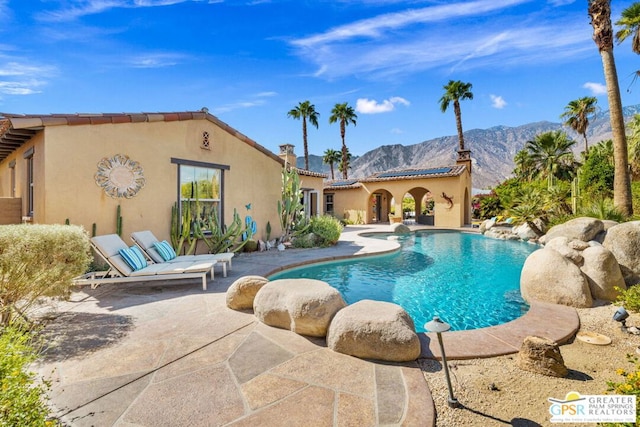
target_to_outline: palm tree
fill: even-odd
[[[597,98],[596,97],[586,96],[572,101],[565,107],[565,111],[560,117],[561,119],[565,119],[564,124],[572,128],[572,129],[583,137],[585,145],[585,156],[588,156],[588,145],[586,133],[591,119],[595,118]]]
[[[522,149],[515,154],[514,161],[516,167],[513,172],[515,177],[520,180],[524,180],[528,182],[534,177],[536,170],[532,160],[530,152],[526,149]]]
[[[305,169],[309,171],[309,161],[307,137],[307,120],[318,129],[318,119],[319,113],[315,111],[315,106],[307,100],[303,102],[301,102],[287,113],[287,116],[296,119],[302,119],[303,145],[304,149]]]
[[[640,176],[640,114],[635,114],[632,120],[627,124],[627,128],[630,132],[627,136],[628,141],[629,163],[633,176],[637,178]]]
[[[632,51],[640,55],[640,2],[636,2],[621,12],[621,18],[614,25],[619,26],[623,27],[615,33],[615,37],[619,44],[621,43],[627,38],[632,35]]]
[[[331,149],[326,149],[323,155],[323,163],[330,165],[331,175],[331,179],[335,181],[334,168],[334,164],[339,163],[341,158],[341,154],[339,151]]]
[[[593,29],[593,39],[600,51],[607,90],[614,147],[614,167],[615,171],[614,182],[614,204],[625,216],[631,216],[633,212],[630,181],[628,171],[628,154],[623,113],[619,86],[613,50],[613,31],[611,23],[611,17],[610,0],[588,0],[588,11]]]
[[[526,141],[526,148],[530,155],[530,159],[536,171],[535,176],[546,177],[548,181],[548,188],[551,189],[555,178],[564,180],[571,179],[575,173],[576,165],[571,147],[575,144],[575,141],[569,139],[564,131],[550,131],[538,135],[532,140]]]
[[[459,151],[465,151],[461,117],[460,100],[473,99],[473,93],[471,92],[472,84],[459,81],[450,80],[448,84],[444,86],[445,92],[439,101],[440,103],[440,108],[443,113],[448,109],[450,103],[453,102],[453,104],[459,142]]]
[[[337,122],[340,124],[340,133],[342,141],[342,161],[343,167],[342,171],[343,175],[343,179],[347,179],[348,177],[349,160],[347,147],[345,143],[345,138],[346,126],[350,123],[356,126],[357,116],[353,108],[349,106],[347,102],[340,104],[335,104],[331,112],[329,119],[330,124]]]
[[[352,156],[348,149],[347,150],[347,158],[346,167],[347,169],[351,168],[350,164],[351,162]],[[343,174],[344,176],[345,170],[345,166],[344,168],[345,162],[342,160],[340,160],[338,164],[338,170],[344,173]]]

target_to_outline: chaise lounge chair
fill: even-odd
[[[142,254],[136,246],[129,248],[123,240],[116,234],[99,236],[91,238],[91,244],[94,249],[109,265],[109,269],[105,271],[88,273],[73,280],[76,285],[91,285],[92,290],[101,284],[110,283],[143,282],[148,281],[198,278],[202,280],[202,289],[207,290],[207,273],[210,273],[213,281],[215,260],[204,261],[198,260],[170,263],[161,263],[147,264]]]
[[[144,252],[151,261],[158,263],[168,262],[173,263],[188,261],[200,261],[202,262],[215,261],[222,266],[223,273],[223,277],[227,277],[227,268],[231,270],[232,259],[235,253],[204,254],[198,255],[176,255],[172,252],[170,256],[165,255],[165,257],[161,254],[157,246],[160,242],[151,231],[146,230],[132,233],[131,238],[136,245]]]

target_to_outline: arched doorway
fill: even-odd
[[[368,217],[370,218],[369,222],[373,223],[388,222],[388,218],[390,211],[392,196],[390,192],[384,189],[379,189],[372,192],[368,201]]]

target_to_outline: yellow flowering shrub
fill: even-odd
[[[640,420],[640,405],[637,401],[637,398],[640,394],[640,365],[638,362],[638,358],[631,355],[627,355],[627,359],[633,366],[633,370],[628,370],[621,368],[616,369],[615,373],[621,377],[620,382],[612,381],[607,381],[607,394],[628,395],[636,395],[636,421]],[[636,426],[638,423],[605,423],[604,426]]]
[[[28,365],[35,360],[37,355],[31,344],[31,334],[13,327],[0,330],[0,388],[0,427],[13,427],[17,426],[42,427],[54,426],[59,425],[57,421],[49,419],[49,410],[46,403],[48,387],[48,383],[36,384],[34,374],[27,370]]]

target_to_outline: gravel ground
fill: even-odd
[[[462,408],[454,409],[447,407],[448,392],[444,373],[440,362],[431,360],[420,360],[425,378],[431,390],[436,407],[438,427],[476,426],[540,426],[559,425],[570,426],[579,424],[552,424],[550,420],[548,397],[563,399],[569,391],[575,391],[581,394],[603,394],[607,389],[607,381],[620,381],[621,377],[614,372],[617,368],[632,369],[633,365],[627,361],[627,354],[635,355],[640,343],[640,336],[621,332],[619,323],[611,320],[617,307],[609,304],[602,304],[594,308],[578,309],[582,331],[596,332],[608,336],[612,341],[610,345],[603,346],[585,343],[577,339],[559,348],[569,372],[568,378],[555,378],[521,370],[516,365],[517,354],[485,359],[449,361],[450,372],[455,396],[461,404]],[[632,314],[627,321],[628,326],[640,326],[640,315]]]

